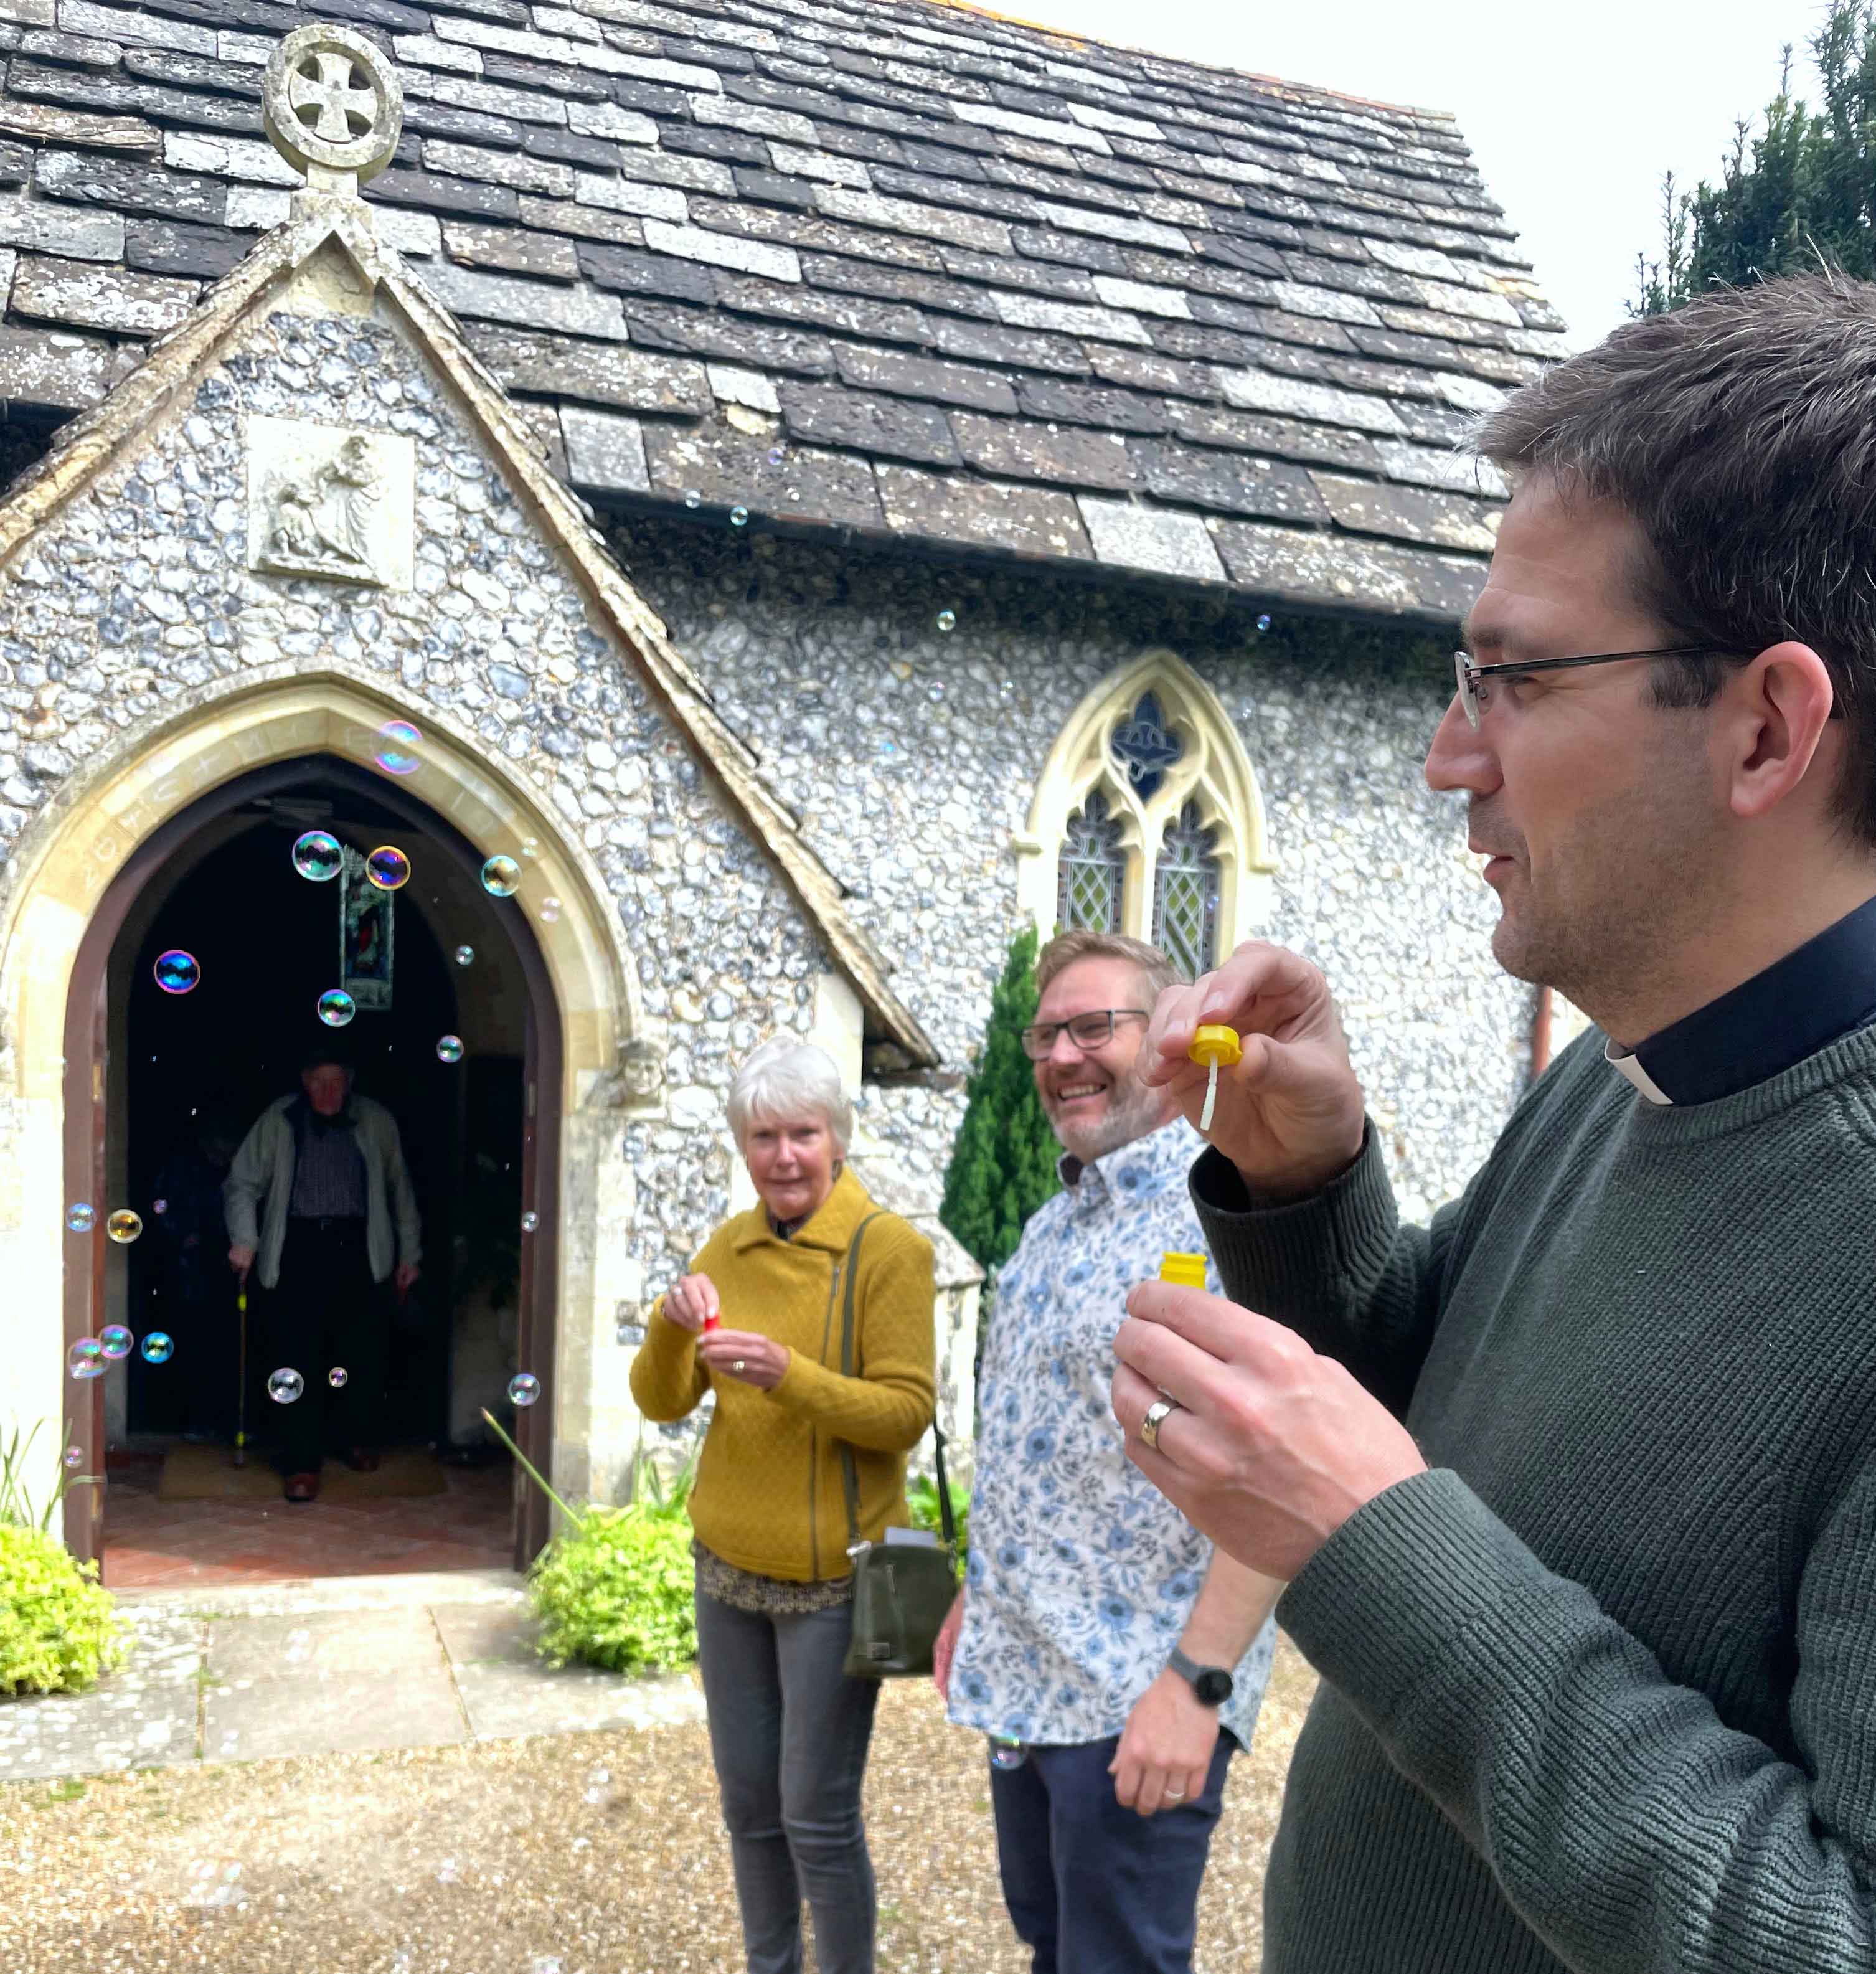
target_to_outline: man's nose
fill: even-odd
[[[1064,1025],[1058,1028],[1053,1039],[1047,1060],[1052,1064],[1070,1066],[1084,1060],[1086,1052],[1074,1041]]]
[[[1423,771],[1428,786],[1436,792],[1467,792],[1477,798],[1489,798],[1502,785],[1502,775],[1495,752],[1482,732],[1473,728],[1455,692],[1432,739]]]

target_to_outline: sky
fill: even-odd
[[[1815,77],[1805,48],[1823,17],[1822,0],[1574,0],[1568,8],[1478,0],[1000,0],[995,10],[1088,38],[1453,113],[1493,195],[1518,229],[1543,291],[1569,321],[1573,343],[1591,343],[1624,319],[1638,250],[1658,257],[1660,185],[1666,169],[1686,184],[1715,178],[1738,119],[1756,116],[1776,89],[1781,47],[1795,44],[1796,92],[1816,100]]]

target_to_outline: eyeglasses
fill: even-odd
[[[1021,1031],[1021,1040],[1025,1054],[1034,1061],[1045,1060],[1052,1054],[1058,1036],[1065,1030],[1077,1048],[1084,1052],[1097,1048],[1111,1038],[1117,1020],[1134,1018],[1150,1019],[1148,1012],[1136,1009],[1110,1009],[1083,1012],[1064,1022],[1035,1025]]]
[[[1523,674],[1596,665],[1628,659],[1680,656],[1702,656],[1743,658],[1752,654],[1708,647],[1685,646],[1484,665],[1477,664],[1463,648],[1454,653],[1459,700],[1472,728],[1477,731],[1490,697],[1479,690],[1479,682],[1497,676]],[[1833,716],[1838,716],[1838,709],[1833,706]]]

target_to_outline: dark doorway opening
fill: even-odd
[[[481,1466],[497,1450],[479,1415],[487,1403],[538,1463],[545,1458],[550,1408],[559,1025],[544,962],[523,918],[480,887],[481,853],[400,782],[323,756],[263,770],[205,798],[142,844],[99,904],[74,971],[67,1028],[67,1174],[85,1178],[71,1195],[140,1214],[144,1231],[127,1246],[97,1245],[89,1277],[68,1275],[67,1330],[90,1335],[110,1321],[172,1336],[174,1355],[155,1364],[133,1353],[115,1386],[74,1393],[97,1452],[146,1455],[186,1438],[218,1448],[244,1415],[251,1466],[265,1467],[274,1418],[251,1296],[244,1407],[237,1369],[239,1322],[218,1192],[228,1156],[269,1103],[295,1091],[309,1048],[335,1041],[356,1067],[358,1087],[396,1117],[423,1225],[422,1274],[395,1316],[385,1393],[390,1441]],[[410,880],[392,894],[389,986],[336,1031],[319,1020],[318,997],[346,982],[338,882],[312,882],[294,867],[294,840],[316,828],[362,854],[392,843],[410,858]],[[538,1549],[546,1526],[525,1489],[514,1492],[507,1536],[517,1564]],[[542,1376],[542,1404],[519,1414],[502,1404],[507,1376],[520,1363]],[[179,995],[158,985],[157,956],[180,949],[200,967],[198,984]],[[102,1501],[67,1531],[79,1554],[98,1555],[104,1539]],[[531,1202],[546,1238],[523,1233],[523,1198]],[[328,1367],[296,1366],[309,1382]]]

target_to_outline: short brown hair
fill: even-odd
[[[1045,992],[1053,979],[1073,963],[1091,957],[1114,958],[1131,962],[1142,974],[1149,1012],[1163,990],[1184,978],[1174,962],[1156,946],[1125,935],[1078,927],[1058,933],[1042,948],[1035,962],[1035,979],[1038,992]]]
[[[1520,389],[1481,421],[1476,449],[1515,477],[1544,473],[1564,491],[1616,502],[1637,521],[1649,550],[1633,576],[1637,600],[1668,631],[1670,640],[1744,655],[1790,638],[1812,647],[1828,667],[1848,743],[1832,814],[1855,841],[1876,846],[1876,285],[1817,274],[1704,293],[1674,312],[1634,320]],[[1718,696],[1723,661],[1679,658],[1656,661],[1652,695],[1658,707],[1701,707]]]

